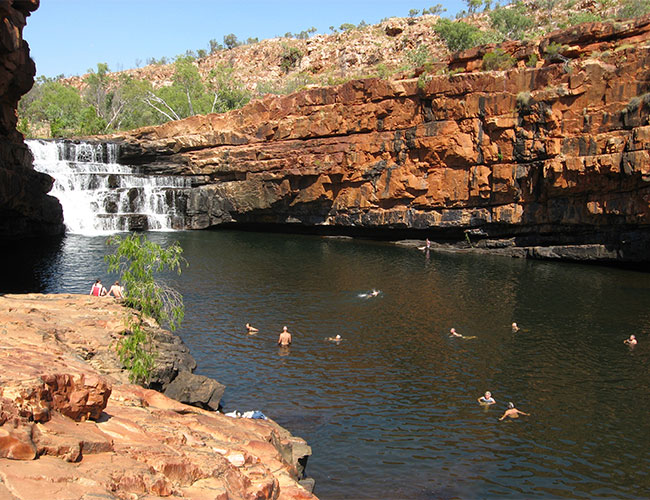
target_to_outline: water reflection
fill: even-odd
[[[649,398],[650,288],[647,274],[604,268],[488,257],[448,255],[415,251],[377,242],[233,232],[151,233],[155,242],[180,241],[190,266],[181,276],[168,278],[183,294],[188,312],[180,333],[197,359],[200,373],[213,376],[228,386],[224,402],[226,411],[259,409],[308,440],[314,451],[307,471],[317,479],[317,492],[323,499],[406,498],[633,498],[649,496],[650,481],[645,470],[650,453],[645,445],[650,429],[644,407]],[[103,238],[68,237],[55,249],[38,253],[32,270],[21,264],[15,278],[26,277],[15,289],[87,292],[95,277],[105,278]],[[532,416],[498,423],[509,400]],[[293,345],[285,351],[276,345],[279,333],[285,323],[293,334]],[[498,404],[482,409],[475,400],[487,390],[491,390]],[[632,352],[621,342],[634,333],[640,343]],[[472,340],[448,338],[452,326]],[[260,329],[256,335],[246,334],[246,321]],[[338,344],[323,340],[339,334],[346,340]],[[374,289],[382,291],[376,298],[359,297]],[[521,330],[513,334],[511,323],[517,322]]]

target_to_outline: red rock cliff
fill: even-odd
[[[331,88],[310,89],[290,96],[265,98],[226,115],[199,116],[121,135],[124,162],[145,164],[151,172],[165,171],[194,176],[195,186],[186,198],[187,227],[204,228],[224,223],[255,224],[290,224],[345,232],[368,232],[465,241],[465,231],[477,245],[488,247],[527,247],[528,255],[649,262],[650,182],[650,16],[626,23],[593,23],[554,33],[537,44],[508,43],[502,46],[518,63],[508,71],[479,71],[484,55],[495,47],[478,48],[454,56],[448,65],[462,72],[400,81],[362,80]],[[533,53],[538,61],[535,67],[526,67]]]
[[[0,5],[0,216],[0,239],[10,239],[28,236],[61,234],[64,230],[61,206],[56,198],[47,195],[51,188],[53,181],[50,176],[34,171],[31,156],[20,132],[16,130],[17,119],[16,112],[18,101],[32,87],[35,73],[35,66],[29,55],[29,47],[22,37],[22,31],[26,23],[26,17],[39,7],[39,0],[1,0]]]

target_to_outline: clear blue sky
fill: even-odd
[[[227,0],[42,0],[39,9],[28,18],[24,33],[37,67],[37,74],[52,77],[61,74],[68,76],[83,74],[100,62],[106,62],[112,71],[135,67],[138,59],[143,63],[149,58],[173,57],[188,50],[207,49],[209,40],[214,39],[223,44],[223,36],[233,32],[241,42],[252,36],[261,40],[283,35],[288,32],[295,33],[315,27],[318,33],[330,33],[330,26],[338,27],[344,23],[358,24],[362,20],[372,25],[387,17],[407,17],[410,10],[428,8],[440,2],[448,11],[444,14],[451,17],[466,4],[461,0]]]

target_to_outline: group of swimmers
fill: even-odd
[[[278,338],[277,344],[285,347],[291,345],[292,341],[292,335],[288,330],[287,326],[283,326],[283,329]],[[259,330],[248,323],[247,322],[245,326],[248,334],[255,334],[259,332]]]
[[[292,342],[292,335],[288,330],[287,326],[284,326],[282,331],[279,336],[277,344],[284,347],[289,346]],[[382,292],[379,290],[374,289],[367,293],[359,294],[359,297],[365,298],[376,297]],[[254,327],[250,323],[246,323],[245,327],[248,334],[253,335],[259,332],[259,329]],[[343,339],[340,334],[335,335],[337,336],[325,338],[331,342],[340,343]]]
[[[90,289],[89,295],[96,296],[113,296],[117,299],[124,299],[124,288],[120,286],[119,281],[115,281],[108,291],[106,289],[103,285],[100,279],[97,279]]]
[[[512,402],[509,402],[506,410],[503,415],[499,419],[499,421],[509,418],[513,419],[519,417],[519,415],[524,415],[528,416],[530,414],[518,410]],[[477,399],[478,403],[483,406],[490,406],[497,403],[496,402],[490,391],[486,391],[485,394]],[[469,339],[478,338],[475,336],[465,336],[455,331],[455,328],[450,328],[450,338],[458,338]],[[521,330],[520,329],[515,321],[511,325],[511,330],[513,334]]]
[[[509,402],[506,410],[503,415],[499,418],[500,422],[506,418],[517,418],[521,415],[529,416],[530,414],[521,411],[516,408],[513,402]],[[484,395],[478,398],[477,400],[480,405],[487,406],[491,405],[496,404],[496,402],[492,395],[490,391],[486,391]]]

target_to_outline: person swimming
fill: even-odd
[[[248,334],[255,334],[255,333],[259,332],[259,330],[248,323],[245,324]]]
[[[482,405],[491,405],[496,403],[496,402],[492,396],[490,391],[486,391],[485,394],[477,399],[478,403]]]
[[[519,331],[520,329],[517,324],[516,322],[513,322],[511,326],[512,332],[513,333],[515,333]]]
[[[455,328],[451,328],[449,337],[452,338],[472,339],[478,338],[475,336],[465,336],[457,332],[456,332]]]
[[[327,340],[333,342],[338,342],[342,341],[342,339],[341,335],[338,334],[334,337],[328,337]]]
[[[624,340],[623,342],[629,346],[633,346],[637,345],[638,341],[636,339],[635,335],[630,335],[629,338]]]
[[[509,418],[513,419],[518,418],[520,414],[521,415],[529,416],[529,414],[516,409],[514,403],[510,402],[509,401],[507,409],[502,416],[497,420],[501,421],[505,419],[505,418]]]
[[[450,331],[450,337],[463,337],[463,335],[456,332],[455,328],[451,328]]]
[[[367,298],[376,297],[382,292],[379,290],[374,289],[370,292],[364,293],[359,294],[358,296],[361,298]]]
[[[289,346],[292,342],[292,336],[288,331],[288,330],[287,326],[284,326],[282,331],[278,339],[278,345],[283,346]]]

